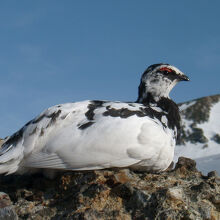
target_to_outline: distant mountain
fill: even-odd
[[[182,126],[181,137],[176,147],[175,154],[175,160],[176,162],[179,156],[183,156],[195,159],[197,161],[198,169],[202,170],[205,174],[206,173],[211,170],[216,170],[220,173],[220,110],[220,95],[210,96],[201,98],[191,101],[179,104],[182,120]]]

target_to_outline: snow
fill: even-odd
[[[195,101],[191,101],[193,102],[185,103],[179,106],[180,111],[182,111],[195,104],[197,102]]]
[[[206,137],[210,139],[209,140],[216,134],[220,134],[220,102],[216,103],[211,110],[211,112],[210,116],[209,121],[202,124],[200,124],[197,126],[203,130]]]
[[[196,159],[197,167],[197,169],[203,173],[203,174],[207,175],[208,172],[216,170],[220,176],[220,154],[218,154],[216,155],[210,156]]]
[[[210,112],[210,116],[208,121],[204,123],[198,124],[197,123],[197,127],[202,129],[204,133],[204,136],[208,139],[208,143],[196,143],[194,144],[190,142],[186,142],[186,145],[180,145],[176,146],[174,160],[176,162],[180,156],[188,157],[196,160],[197,164],[197,168],[205,174],[213,170],[216,170],[220,175],[220,144],[219,144],[212,140],[213,136],[216,134],[220,134],[220,101],[212,106],[212,108]],[[183,117],[183,125],[185,126],[185,130],[191,131],[190,125],[194,122],[191,120],[187,120]],[[195,103],[194,101],[186,104],[183,104],[179,109],[184,110]]]
[[[177,161],[180,156],[188,157],[194,159],[213,155],[220,154],[220,145],[213,141],[209,141],[208,143],[208,147],[205,146],[207,145],[202,143],[198,143],[192,144],[194,143],[187,142],[186,145],[180,145],[176,146],[174,160]]]

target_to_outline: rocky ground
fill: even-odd
[[[0,219],[86,219],[153,219],[209,219],[214,220],[220,219],[220,179],[215,172],[208,173],[208,176],[204,176],[196,170],[196,166],[193,160],[185,158],[180,158],[174,169],[160,174],[138,173],[127,169],[117,170],[109,170],[86,172],[70,172],[58,175],[54,180],[49,180],[39,174],[28,176],[18,176],[14,175],[6,176],[0,176],[0,208]]]

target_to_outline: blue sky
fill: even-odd
[[[141,74],[147,66],[160,62],[165,62],[176,66],[190,77],[191,82],[179,84],[171,93],[171,97],[177,102],[181,102],[204,96],[220,93],[220,72],[219,68],[220,58],[220,1],[216,0],[208,1],[202,0],[198,1],[186,0],[182,1],[144,0],[83,0],[79,1],[73,0],[45,0],[31,1],[27,0],[15,1],[0,1],[0,100],[1,104],[0,113],[0,138],[9,135],[18,129],[46,108],[56,104],[91,99],[97,99],[129,101],[135,100],[137,96],[137,89]]]

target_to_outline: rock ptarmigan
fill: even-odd
[[[180,119],[178,107],[170,98],[169,94],[172,88],[180,81],[189,81],[188,77],[175,67],[168,64],[155,64],[148,67],[141,77],[137,102],[118,102],[93,100],[56,105],[45,110],[38,116],[26,124],[18,131],[6,139],[0,150],[0,173],[10,174],[15,172],[22,173],[30,169],[37,168],[69,170],[79,171],[80,170],[91,170],[118,167],[130,167],[136,169],[150,171],[162,171],[168,168],[173,159],[175,143],[178,136],[178,131],[180,127]]]

